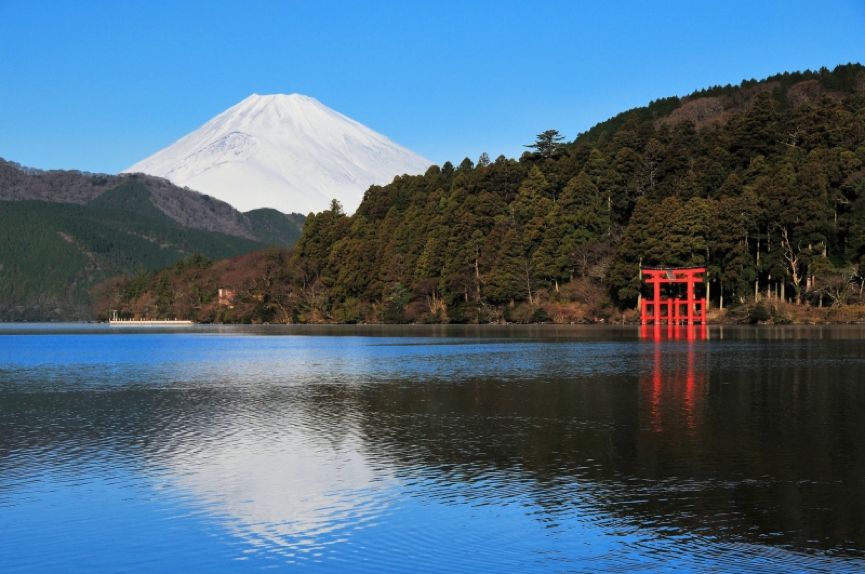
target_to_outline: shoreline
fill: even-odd
[[[330,326],[343,325],[404,326],[415,325],[458,326],[515,326],[519,325],[580,326],[641,326],[639,312],[634,308],[607,314],[599,313],[593,317],[587,313],[577,320],[565,321],[563,315],[551,315],[544,321],[451,322],[391,322],[369,321],[299,321],[290,323],[278,322],[238,321],[198,321],[190,319],[157,320],[141,319],[101,320],[97,318],[41,321],[19,320],[0,320],[0,324],[103,324],[119,327],[236,325],[315,325]],[[707,326],[759,325],[766,326],[801,325],[865,325],[865,305],[848,305],[836,307],[814,307],[806,305],[798,305],[777,300],[763,300],[758,305],[752,304],[723,309],[711,308],[707,309]],[[545,305],[539,305],[537,309],[543,309]]]

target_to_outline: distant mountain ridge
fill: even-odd
[[[356,209],[370,185],[390,183],[396,175],[424,173],[431,162],[310,97],[297,94],[258,95],[253,94],[167,147],[126,169],[126,173],[139,172],[167,178],[174,183],[207,193],[244,210],[266,207],[304,213],[327,210],[332,199],[338,199],[349,213]]]
[[[164,179],[139,174],[115,176],[68,171],[41,171],[0,160],[0,320],[64,320],[89,318],[91,289],[96,283],[112,276],[157,269],[197,254],[213,259],[238,255],[269,246],[289,246],[299,237],[305,217],[298,214],[287,215],[274,210],[259,210],[243,214],[222,201],[174,186]]]
[[[253,240],[258,240],[256,228],[257,217],[244,214],[225,202],[203,194],[176,186],[163,178],[141,174],[127,174],[113,175],[66,170],[40,170],[26,167],[0,158],[0,201],[34,200],[61,203],[86,204],[108,191],[128,181],[135,181],[146,187],[153,205],[167,216],[185,227],[217,232]],[[295,234],[281,238],[275,243],[289,246],[299,234]],[[304,217],[299,214],[286,216],[296,221]]]

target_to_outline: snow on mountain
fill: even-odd
[[[275,208],[281,211],[305,213],[327,209],[332,198],[339,199],[347,213],[355,211],[369,185],[389,183],[397,175],[423,173],[432,163],[361,124],[325,106],[313,98],[297,94],[258,95],[253,94],[174,143],[128,168],[125,172],[140,172],[166,178],[177,185],[191,188],[227,202],[242,211],[263,207]]]

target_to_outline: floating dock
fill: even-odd
[[[136,327],[141,326],[180,326],[193,325],[195,322],[188,320],[147,320],[143,319],[139,320],[135,319],[109,319],[109,325],[114,326],[132,326]]]

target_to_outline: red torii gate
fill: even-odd
[[[651,324],[659,325],[664,322],[669,325],[685,323],[689,325],[700,324],[706,325],[706,312],[707,302],[705,297],[697,298],[695,294],[695,284],[704,282],[705,267],[689,267],[687,268],[641,268],[641,278],[645,284],[652,286],[653,294],[651,299],[645,297],[641,299],[641,316],[642,324]],[[686,297],[674,297],[662,298],[661,290],[663,285],[687,285]]]

